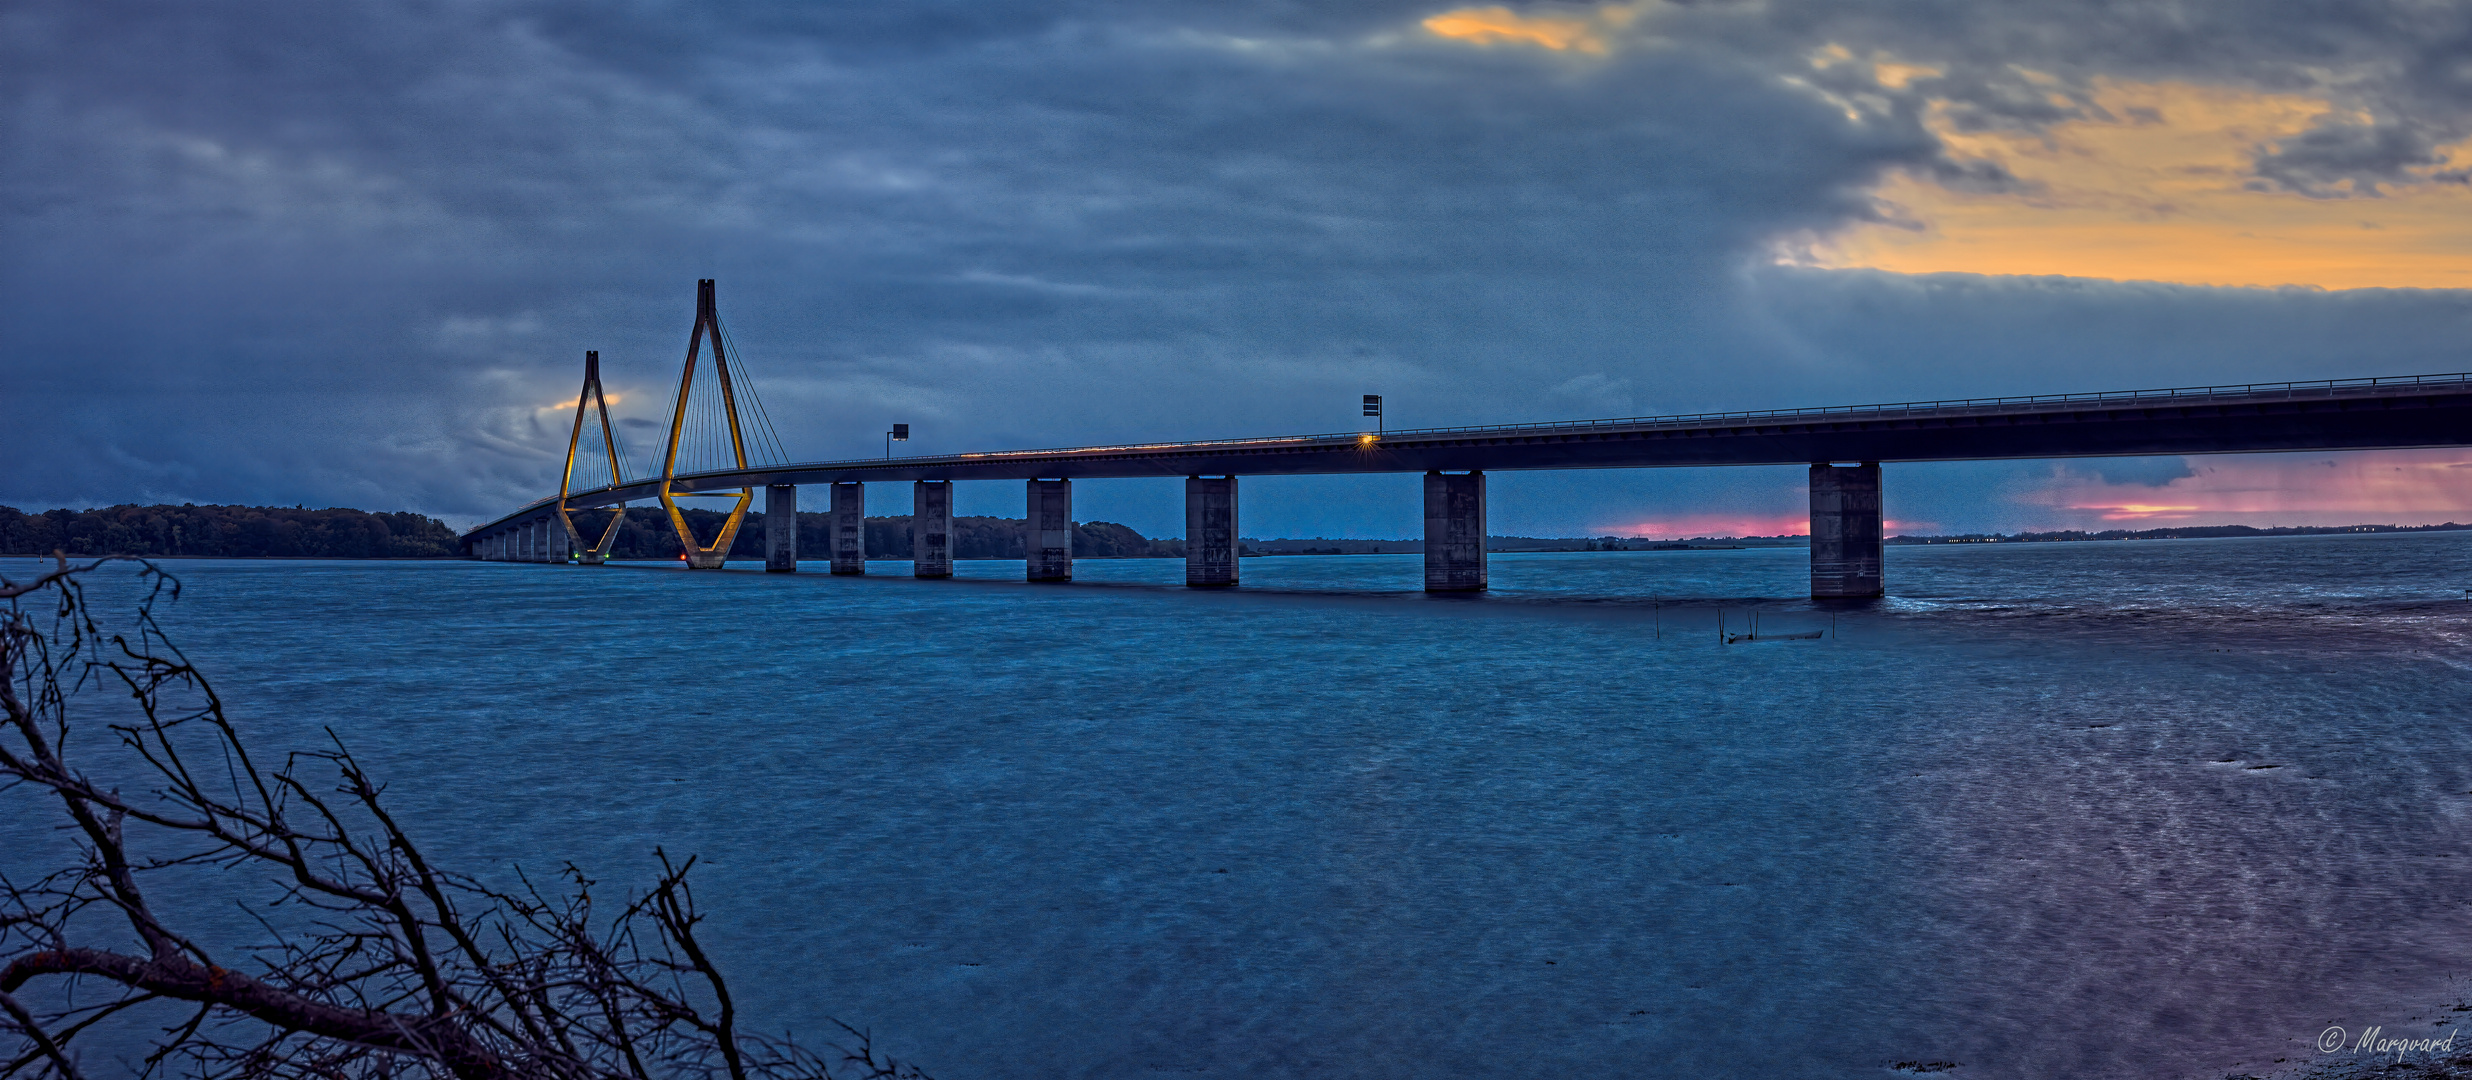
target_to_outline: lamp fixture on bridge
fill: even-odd
[[[909,440],[909,425],[905,423],[897,423],[892,425],[891,430],[886,433],[886,459],[892,458],[891,443],[896,441],[905,442]]]
[[[1363,395],[1363,416],[1377,418],[1377,434],[1381,433],[1384,424],[1382,399],[1380,395],[1369,395]]]

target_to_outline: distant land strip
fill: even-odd
[[[56,550],[75,556],[126,555],[165,558],[433,559],[462,557],[458,531],[438,519],[406,512],[376,513],[354,509],[183,504],[52,510],[33,515],[0,505],[0,555],[46,556]],[[2472,525],[2450,523],[2421,526],[2384,525],[2257,527],[2238,525],[1888,537],[1887,544],[2025,543],[2465,531]],[[1494,552],[1662,551],[1805,546],[1808,538],[1795,535],[1662,539],[1610,536],[1567,538],[1488,536],[1487,549]],[[1075,524],[1074,557],[1184,557],[1182,539],[1151,539],[1122,524],[1094,520]],[[973,516],[954,518],[954,556],[964,560],[1023,559],[1023,519]],[[1421,554],[1422,540],[1318,538],[1242,539],[1246,555]],[[676,560],[683,549],[658,508],[629,508],[611,554],[622,560]],[[908,515],[865,518],[867,557],[904,560],[912,556]],[[823,558],[830,534],[827,514],[801,512],[798,549],[809,558]],[[762,514],[749,514],[732,547],[732,558],[762,559]],[[684,510],[689,526],[701,537],[715,536],[725,516],[715,510]],[[608,525],[610,510],[576,512],[577,527],[595,538]]]
[[[0,505],[0,554],[49,556],[55,550],[74,556],[131,555],[152,557],[309,558],[443,558],[461,555],[460,534],[440,520],[412,513],[371,513],[355,509],[182,504],[146,506],[125,505],[85,510],[56,509],[34,515]]]

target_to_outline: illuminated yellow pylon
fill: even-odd
[[[685,552],[688,569],[722,567],[752,499],[752,488],[742,488],[714,544],[700,547],[675,502],[671,488],[701,341],[709,337],[737,470],[747,469],[747,460],[726,355],[718,321],[713,279],[699,280],[696,322],[691,334],[666,450],[658,497],[668,513]],[[719,493],[676,493],[691,496]]]
[[[625,503],[619,503],[610,522],[597,543],[587,545],[572,518],[568,503],[582,429],[589,409],[597,409],[610,471],[610,484],[613,488],[623,483],[611,422],[599,376],[597,351],[587,351],[584,382],[578,397],[577,409],[559,492],[559,515],[578,552],[578,561],[585,565],[600,565],[605,562],[625,516]]]

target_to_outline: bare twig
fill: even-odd
[[[383,801],[383,789],[330,728],[331,749],[287,755],[271,770],[252,757],[209,682],[164,635],[153,605],[178,593],[176,581],[139,561],[148,592],[131,631],[106,635],[88,610],[80,577],[112,559],[72,566],[61,557],[56,568],[29,582],[0,584],[0,785],[48,791],[65,816],[75,861],[32,881],[0,877],[0,1027],[23,1041],[0,1067],[0,1080],[30,1068],[76,1078],[74,1041],[108,1017],[155,998],[196,1003],[186,1021],[166,1029],[147,1059],[148,1072],[177,1056],[203,1077],[366,1078],[445,1074],[466,1080],[691,1077],[769,1078],[853,1076],[889,1080],[922,1074],[875,1051],[865,1032],[840,1025],[855,1042],[832,1061],[791,1041],[739,1031],[736,1003],[718,965],[696,934],[703,919],[687,879],[696,862],[655,850],[658,878],[606,920],[595,915],[593,882],[569,865],[561,892],[545,891],[516,871],[519,888],[505,891],[437,865]],[[174,868],[222,873],[211,880],[272,893],[245,904],[267,939],[224,960],[163,921],[144,886],[149,875]],[[126,693],[118,745],[152,785],[136,797],[91,779],[71,758],[70,699],[109,686]],[[77,978],[119,989],[119,998],[80,1006],[31,1005],[16,994],[28,985]],[[48,628],[26,602],[50,596]]]

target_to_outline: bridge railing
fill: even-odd
[[[1424,435],[1682,426],[1728,421],[1941,412],[2071,403],[2125,404],[2149,400],[2185,402],[2202,398],[2244,398],[2320,396],[2435,385],[2472,387],[2472,373],[2224,385],[2107,392],[2010,396],[1808,408],[1709,412],[1614,419],[1396,429],[1380,436],[1385,441]],[[1144,450],[1222,447],[1254,447],[1352,442],[1362,439],[1366,432],[1345,432],[1287,436],[1151,442],[920,456],[898,459],[904,466],[1068,454],[1139,452]],[[814,463],[827,466],[881,464],[876,459],[856,459],[845,462]]]
[[[2362,392],[2427,385],[2472,386],[2472,373],[2223,385],[2105,392],[2008,396],[1806,408],[1710,412],[1615,419],[1404,429],[1389,432],[1385,438],[1414,435],[1526,430],[1560,430],[1609,427],[1686,426],[1719,421],[1934,412],[2044,404],[2087,403],[2131,403],[2143,400],[2184,401],[2197,398],[2269,397],[2332,396],[2348,391]]]
[[[1888,416],[1927,413],[1952,414],[2071,403],[2126,405],[2145,402],[2184,403],[2208,399],[2290,399],[2344,396],[2429,386],[2472,387],[2472,372],[2432,375],[2235,384],[2086,393],[2024,395],[1789,409],[1723,411],[1612,419],[1398,429],[1381,435],[1383,441],[1419,436],[1691,426],[1722,422],[1852,416]],[[1355,443],[1368,433],[1342,432],[1306,435],[1133,443],[803,463],[753,470],[729,470],[677,476],[682,481],[754,471],[779,472],[837,468],[910,467],[973,463],[1031,457],[1242,447],[1251,448]],[[503,517],[512,517],[558,500],[553,496],[529,504]],[[582,497],[613,489],[607,487],[570,492]]]

